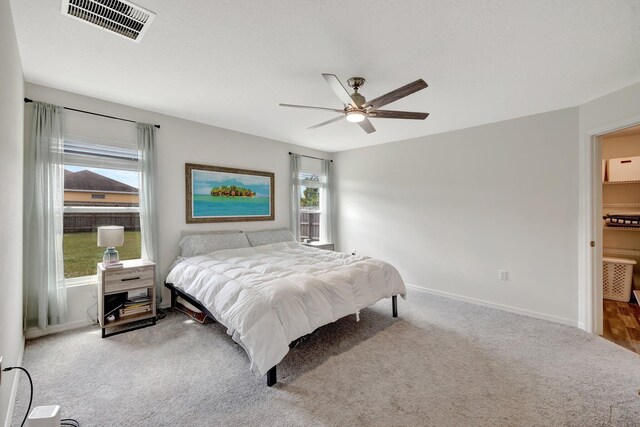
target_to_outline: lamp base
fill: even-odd
[[[106,266],[117,264],[119,264],[119,256],[118,251],[114,248],[116,247],[108,247],[103,256],[103,264]]]

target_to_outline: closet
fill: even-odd
[[[635,351],[640,353],[640,307],[637,303],[640,296],[640,125],[604,135],[601,139],[602,169],[602,203],[603,249],[604,337]]]

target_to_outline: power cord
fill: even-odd
[[[97,309],[95,315],[90,314],[89,312],[92,308],[97,307],[97,303],[98,302],[94,303],[86,310],[86,312],[92,324],[96,324],[98,323],[97,316],[98,318]]]
[[[24,426],[31,408],[33,397],[33,384],[32,379],[28,371],[25,369],[21,367],[8,367],[3,369],[4,372],[7,372],[16,369],[23,371],[27,376],[29,380],[30,384],[30,398],[28,408],[20,427]]]
[[[34,392],[33,382],[30,373],[23,367],[16,366],[14,367],[8,367],[3,369],[4,372],[7,372],[16,369],[23,371],[27,376],[29,380],[30,386],[30,398],[28,407],[26,413],[20,427],[24,426],[31,408],[33,399],[33,390]],[[69,418],[61,420],[61,426],[80,427],[79,421]]]

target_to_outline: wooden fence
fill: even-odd
[[[140,222],[138,213],[64,213],[64,233],[87,232],[92,232],[97,231],[97,227],[105,225],[116,225],[123,226],[126,231],[140,231]],[[300,234],[302,239],[310,239],[313,241],[319,241],[320,217],[320,213],[306,213],[304,212],[300,214]]]
[[[140,222],[138,213],[64,213],[64,233],[87,232],[92,232],[97,231],[97,227],[105,225],[114,225],[123,226],[126,231],[140,231]]]
[[[301,239],[310,239],[313,241],[319,241],[320,217],[320,213],[314,213],[300,212],[300,235]]]

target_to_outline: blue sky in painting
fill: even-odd
[[[268,197],[270,193],[269,189],[270,185],[270,178],[261,176],[232,174],[226,173],[194,170],[192,173],[192,183],[194,194],[209,194],[212,188],[224,185],[228,186],[233,185],[245,187],[250,189],[255,192],[257,197]]]

